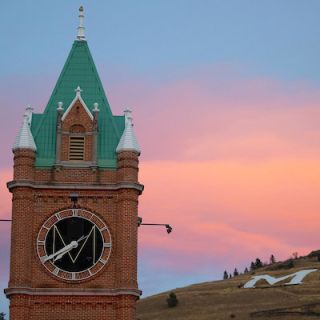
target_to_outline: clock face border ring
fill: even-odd
[[[40,228],[36,242],[37,254],[40,262],[50,274],[59,279],[70,282],[81,281],[86,280],[92,277],[102,270],[107,263],[110,257],[112,249],[112,238],[109,229],[104,221],[94,213],[85,208],[70,208],[68,209],[63,209],[53,214],[47,218]],[[48,234],[52,227],[60,221],[75,217],[85,219],[93,224],[99,231],[102,237],[103,245],[101,254],[98,260],[90,267],[84,271],[76,272],[72,272],[66,271],[54,265],[53,261],[47,260],[48,256],[46,250],[46,242]]]

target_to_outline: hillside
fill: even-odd
[[[263,280],[257,284],[257,288],[251,289],[238,288],[245,283],[252,277],[252,273],[242,275],[226,280],[196,284],[186,287],[172,290],[177,294],[179,302],[178,306],[173,308],[168,308],[166,301],[169,292],[166,292],[142,299],[138,303],[138,319],[141,320],[214,320],[235,319],[239,320],[256,319],[276,319],[289,320],[320,319],[320,271],[312,273],[305,277],[302,285],[284,286],[285,281],[271,287]],[[317,258],[303,257],[292,262],[278,263],[257,270],[254,275],[267,274],[274,277],[278,277],[306,269],[320,269],[320,263]]]

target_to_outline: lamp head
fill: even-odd
[[[170,234],[172,232],[173,228],[168,224],[165,225],[167,233]]]

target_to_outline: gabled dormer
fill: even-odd
[[[97,153],[98,131],[98,116],[99,112],[98,103],[94,103],[92,113],[81,96],[82,89],[78,86],[76,90],[76,94],[73,100],[64,112],[62,101],[58,103],[57,114],[57,126],[56,130],[57,134],[56,147],[56,160],[55,165],[76,166],[97,166]]]

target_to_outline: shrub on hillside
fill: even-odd
[[[290,259],[283,262],[278,262],[274,264],[267,267],[266,270],[274,271],[275,270],[290,269],[294,267],[294,261],[291,259]]]
[[[281,269],[289,269],[294,267],[294,263],[292,259],[290,259],[286,261],[280,264],[279,264],[278,268]]]
[[[178,300],[176,294],[174,292],[170,292],[169,297],[168,296],[167,301],[168,307],[173,308],[171,307],[176,307],[178,303]]]

